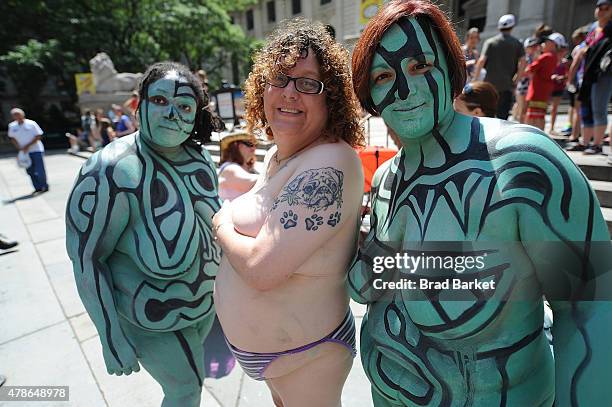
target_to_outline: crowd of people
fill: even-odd
[[[463,48],[469,82],[483,80],[492,84],[499,95],[496,117],[506,120],[511,113],[514,121],[532,125],[551,134],[568,136],[567,151],[582,151],[586,154],[599,154],[606,139],[608,104],[612,95],[612,72],[609,66],[611,48],[610,39],[612,12],[612,3],[608,0],[598,0],[594,14],[596,21],[575,30],[572,35],[572,47],[566,40],[564,36],[545,23],[535,29],[533,35],[520,41],[511,34],[517,22],[512,14],[502,16],[498,22],[499,34],[486,40],[479,55],[478,50],[479,35],[477,27],[468,30]],[[569,98],[568,124],[562,129],[556,129],[559,106],[562,98]],[[549,111],[550,117],[549,126],[545,128],[546,116]]]
[[[93,152],[104,147],[114,140],[132,133],[138,129],[138,122],[135,115],[138,105],[138,93],[134,92],[130,97],[123,105],[112,104],[110,109],[106,114],[103,109],[98,108],[93,113],[91,109],[86,108],[83,113],[80,120],[80,126],[76,129],[75,134],[71,133],[66,133],[70,143],[69,153],[77,153],[83,149]]]

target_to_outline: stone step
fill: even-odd
[[[607,156],[599,154],[600,155],[585,155],[581,152],[574,152],[570,151],[565,153],[578,165],[590,181],[599,181],[612,182],[612,165],[608,164]]]
[[[602,207],[612,208],[612,182],[600,181],[590,181],[592,187],[596,193],[598,199]]]
[[[608,227],[609,232],[612,238],[612,208],[607,208],[603,207],[601,208],[604,219]]]

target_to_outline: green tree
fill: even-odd
[[[22,99],[32,107],[46,82],[53,76],[61,91],[70,93],[76,103],[73,73],[89,71],[88,61],[98,52],[103,51],[110,55],[118,71],[143,72],[152,62],[170,59],[185,63],[193,69],[205,68],[209,73],[212,88],[218,86],[221,78],[220,69],[234,59],[243,73],[250,63],[250,52],[254,46],[253,40],[247,37],[238,26],[232,25],[229,13],[254,4],[256,0],[20,0],[2,0],[0,5],[0,64],[15,84]]]

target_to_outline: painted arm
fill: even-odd
[[[612,369],[612,349],[608,343],[612,334],[612,302],[608,300],[612,291],[611,270],[612,249],[608,232],[596,198],[586,178],[554,142],[542,135],[540,141],[542,154],[536,154],[537,148],[525,153],[525,160],[534,164],[538,171],[538,181],[524,185],[530,189],[527,194],[535,198],[534,191],[543,191],[541,205],[528,204],[519,206],[519,231],[523,245],[533,265],[554,313],[553,336],[554,340],[556,403],[561,406],[582,406],[607,405],[612,397],[612,388],[602,384],[602,378],[608,378]],[[601,301],[589,301],[591,288],[605,295],[595,294]]]
[[[393,256],[400,247],[390,247],[391,242],[385,237],[380,237],[377,225],[385,220],[380,218],[381,214],[386,213],[385,209],[379,210],[376,206],[378,202],[377,195],[384,177],[393,160],[388,160],[377,169],[372,179],[371,200],[372,204],[372,208],[370,212],[370,229],[364,241],[355,256],[349,271],[348,280],[349,293],[352,299],[359,303],[366,304],[374,302],[378,300],[385,294],[384,290],[374,288],[374,280],[379,278],[383,281],[391,281],[394,277],[394,271],[385,269],[382,273],[376,273],[374,261],[376,257]],[[401,241],[396,243],[401,245]]]
[[[98,332],[102,346],[104,358],[108,374],[125,375],[140,370],[135,351],[126,338],[120,326],[113,295],[112,274],[106,262],[116,245],[128,222],[129,210],[127,199],[124,194],[117,194],[107,173],[108,167],[102,163],[98,152],[83,165],[68,202],[66,216],[66,238],[67,250],[72,262],[77,288],[84,305]]]
[[[301,157],[302,163],[296,170],[282,189],[257,236],[251,237],[240,234],[234,229],[231,219],[231,207],[225,205],[213,221],[219,242],[230,263],[247,284],[259,290],[269,290],[286,282],[319,248],[327,243],[344,227],[356,227],[363,190],[363,177],[360,164],[354,152],[331,145],[324,145],[313,149]]]

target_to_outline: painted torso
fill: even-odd
[[[110,201],[123,200],[129,208],[127,225],[108,260],[118,312],[124,317],[141,328],[158,331],[178,330],[213,314],[212,298],[213,282],[220,259],[220,251],[213,241],[211,231],[211,220],[219,205],[214,182],[214,168],[209,160],[192,148],[185,148],[181,157],[171,162],[149,148],[139,140],[138,136],[130,135],[116,142],[93,158],[90,165],[99,166],[98,176],[104,176],[110,184]]]
[[[549,205],[563,213],[568,211],[566,196],[551,187],[557,176],[566,184],[570,182],[564,168],[566,157],[551,149],[549,140],[544,134],[531,132],[531,128],[491,119],[473,119],[458,116],[452,131],[465,136],[449,138],[442,143],[427,143],[416,149],[405,148],[378,173],[373,198],[372,229],[349,276],[351,287],[357,297],[368,297],[369,309],[362,330],[363,359],[366,372],[378,390],[410,405],[447,406],[480,405],[549,405],[554,398],[554,363],[542,330],[542,294],[536,273],[527,253],[520,249],[519,208],[522,204],[538,208]],[[494,297],[483,302],[475,292],[471,301],[465,294],[458,300],[444,301],[440,290],[396,290],[376,299],[367,281],[372,275],[366,263],[375,256],[384,255],[383,246],[437,255],[427,249],[427,244],[445,241],[464,242],[461,251],[476,253],[490,242],[501,251],[488,253],[484,269],[464,272],[457,276],[469,281],[477,279],[496,281]],[[401,391],[393,390],[396,378],[388,373],[401,369]],[[431,277],[425,269],[408,276],[414,279]],[[574,186],[574,192],[585,186]]]

